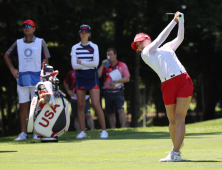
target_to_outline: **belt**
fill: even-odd
[[[171,75],[170,76],[160,80],[162,81],[160,82],[164,82],[172,78],[182,74],[186,72],[186,71],[181,72],[183,71],[181,71],[176,73],[175,73]]]
[[[102,89],[105,91],[109,93],[114,93],[121,92],[123,90],[121,89]]]

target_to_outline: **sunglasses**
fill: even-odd
[[[28,25],[23,25],[23,28],[32,28],[32,26]]]

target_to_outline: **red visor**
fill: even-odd
[[[137,42],[145,40],[147,37],[150,41],[151,39],[147,34],[141,33],[139,34],[137,34],[134,39],[134,41],[135,42],[131,43],[131,47],[133,50],[137,50],[136,43]]]

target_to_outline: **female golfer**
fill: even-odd
[[[169,121],[169,128],[170,134],[173,144],[173,149],[166,158],[160,159],[160,162],[173,162],[182,161],[182,159],[179,151],[184,139],[185,135],[185,118],[191,99],[193,95],[193,84],[191,79],[184,67],[180,62],[177,57],[175,53],[176,50],[183,40],[184,36],[184,17],[182,13],[176,12],[174,18],[168,25],[159,35],[152,43],[151,38],[146,34],[142,33],[135,35],[134,41],[131,45],[131,47],[141,53],[142,58],[146,64],[150,66],[158,75],[161,81],[161,87],[162,95],[164,102],[167,114]],[[166,39],[178,21],[178,34],[176,38],[172,41],[167,43],[161,47],[160,46]]]
[[[100,94],[99,83],[98,78],[97,67],[99,63],[99,55],[98,46],[90,41],[88,41],[88,37],[89,38],[91,34],[91,30],[90,26],[86,25],[81,25],[80,28],[79,35],[80,33],[81,42],[80,42],[72,47],[71,54],[72,58],[71,61],[73,69],[77,70],[76,81],[76,86],[78,114],[81,132],[77,135],[76,139],[81,139],[86,138],[85,127],[85,116],[84,112],[85,104],[85,99],[86,93],[88,90],[91,98],[91,100],[92,104],[95,110],[100,124],[102,129],[102,133],[100,134],[100,138],[108,138],[108,134],[106,130],[106,126],[105,121],[104,114],[101,107],[100,102]]]

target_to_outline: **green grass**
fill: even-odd
[[[48,169],[52,170],[63,169],[99,169],[103,170],[110,169],[122,169],[126,170],[131,169],[141,170],[146,169],[174,170],[201,169],[221,169],[222,165],[222,132],[222,119],[221,119],[186,125],[186,129],[187,133],[185,139],[185,144],[182,150],[182,157],[185,162],[167,163],[159,163],[160,158],[166,157],[172,146],[167,127],[130,128],[124,129],[108,130],[110,139],[104,140],[99,139],[100,130],[92,131],[87,131],[87,139],[83,140],[77,140],[75,139],[77,132],[69,132],[61,137],[59,139],[59,143],[44,143],[31,139],[33,135],[29,135],[30,140],[21,142],[13,142],[13,139],[17,136],[0,138],[0,169],[20,169],[24,170],[37,169]]]

